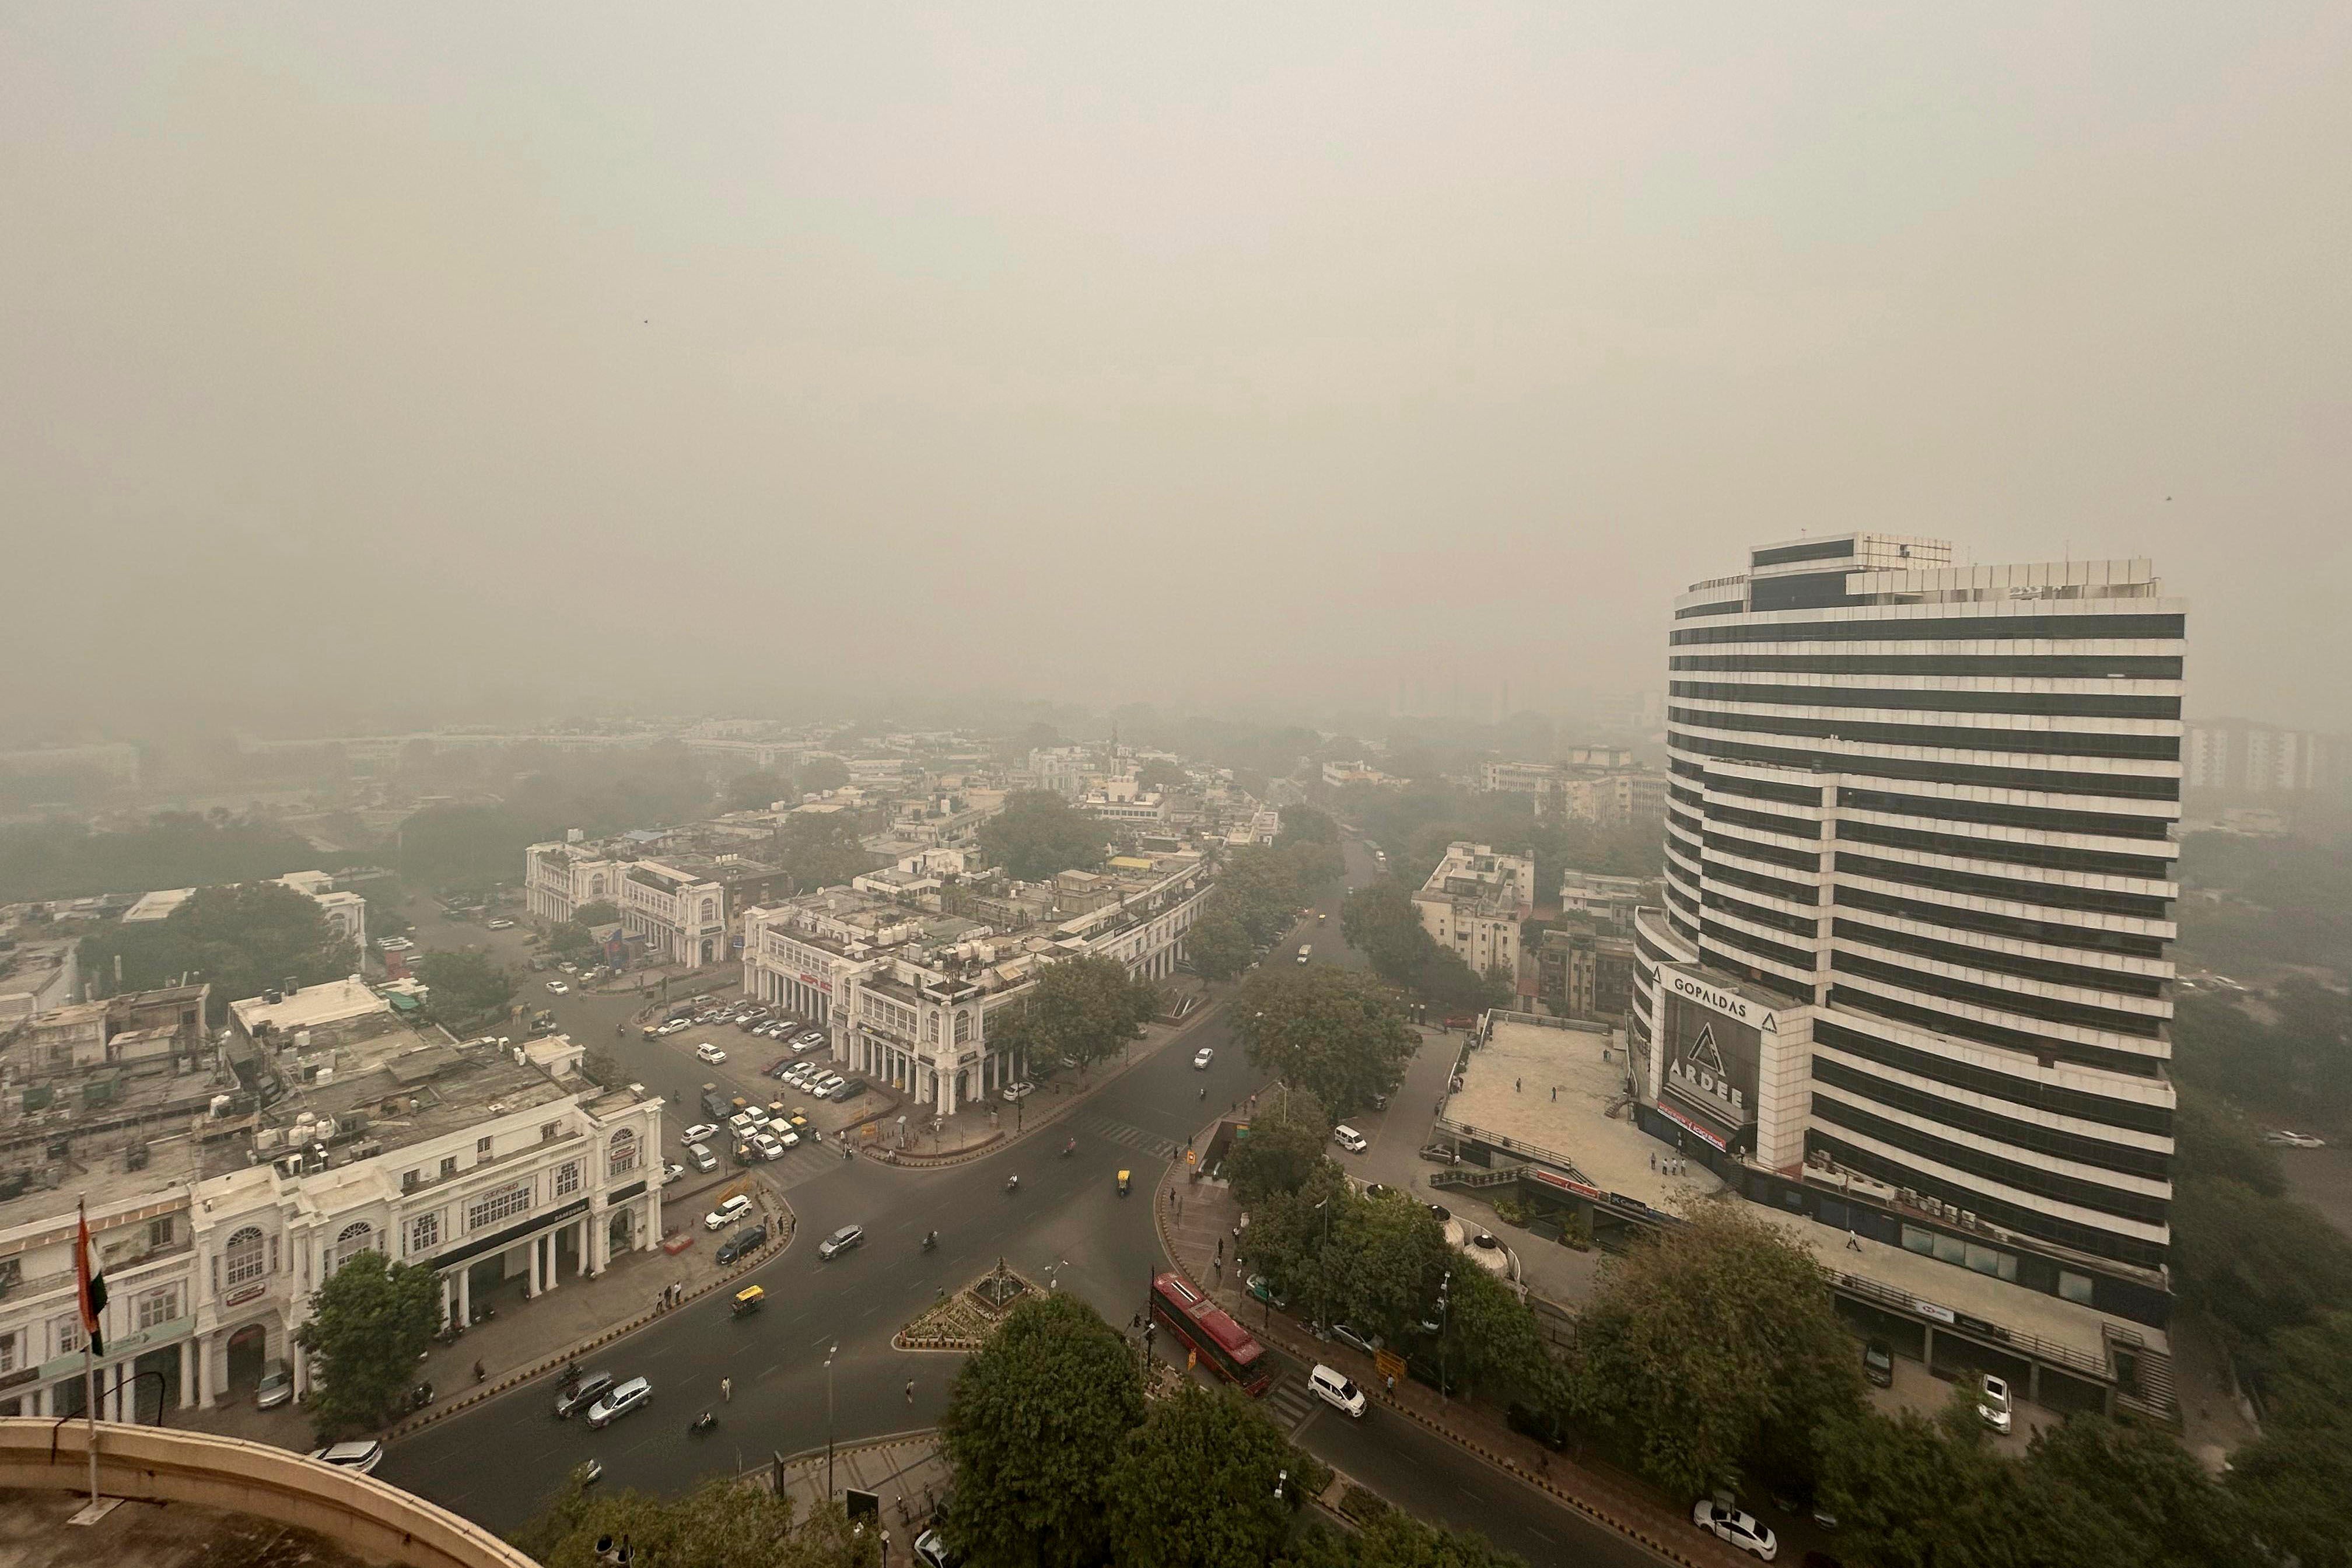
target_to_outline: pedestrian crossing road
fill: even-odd
[[[1068,1124],[1075,1129],[1129,1149],[1165,1160],[1176,1160],[1185,1145],[1094,1110],[1079,1110],[1069,1117]]]

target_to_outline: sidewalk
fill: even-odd
[[[1153,1195],[1162,1247],[1176,1267],[1262,1341],[1309,1363],[1320,1362],[1348,1374],[1376,1405],[1385,1405],[1542,1491],[1570,1509],[1637,1541],[1678,1564],[1731,1564],[1748,1561],[1729,1547],[1693,1532],[1686,1512],[1675,1510],[1633,1477],[1570,1461],[1508,1428],[1497,1414],[1472,1402],[1447,1399],[1416,1381],[1403,1380],[1387,1393],[1371,1360],[1338,1342],[1314,1340],[1298,1321],[1245,1296],[1240,1287],[1249,1269],[1236,1260],[1234,1230],[1241,1220],[1241,1206],[1225,1184],[1209,1180],[1192,1183],[1172,1166]],[[1220,1238],[1226,1244],[1222,1267],[1215,1254]]]
[[[953,1473],[933,1428],[839,1447],[833,1457],[831,1486],[836,1500],[851,1489],[874,1493],[879,1500],[881,1522],[890,1543],[885,1550],[885,1562],[909,1562],[913,1539],[929,1525],[934,1510],[946,1500]],[[821,1447],[745,1473],[746,1482],[772,1491],[781,1470],[785,1496],[793,1502],[795,1520],[804,1520],[825,1497],[828,1484],[826,1452]]]
[[[727,1285],[745,1269],[770,1261],[793,1236],[793,1215],[780,1195],[755,1180],[751,1184],[757,1219],[770,1226],[770,1246],[722,1269],[716,1262],[717,1248],[734,1230],[709,1234],[700,1225],[709,1205],[709,1189],[666,1197],[664,1215],[667,1241],[686,1243],[680,1251],[635,1251],[614,1258],[595,1279],[571,1279],[525,1302],[511,1280],[485,1294],[497,1308],[497,1317],[474,1326],[451,1345],[433,1344],[417,1368],[416,1381],[432,1383],[438,1397],[429,1408],[386,1429],[385,1437],[406,1434],[592,1350],[660,1315],[659,1297],[671,1285],[683,1285],[688,1301]],[[316,1445],[311,1420],[299,1404],[257,1411],[247,1396],[210,1410],[173,1411],[170,1424],[299,1450]],[[473,1369],[478,1362],[486,1374],[478,1384]]]
[[[908,1102],[898,1108],[906,1116],[907,1146],[903,1152],[890,1147],[898,1134],[895,1115],[875,1126],[877,1142],[859,1144],[860,1151],[895,1163],[926,1167],[947,1164],[999,1150],[1057,1123],[1080,1108],[1090,1097],[1216,1016],[1230,989],[1191,981],[1202,1000],[1180,1024],[1146,1024],[1142,1037],[1131,1043],[1122,1059],[1091,1068],[1083,1082],[1072,1072],[1041,1085],[1034,1094],[1011,1106],[996,1099],[964,1103],[934,1131],[929,1106]]]

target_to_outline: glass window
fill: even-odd
[[[481,1194],[467,1207],[468,1231],[477,1231],[505,1219],[528,1211],[531,1205],[531,1187],[527,1181]]]
[[[13,1372],[16,1366],[17,1336],[13,1333],[0,1334],[0,1373]]]
[[[359,1221],[347,1226],[339,1233],[334,1256],[334,1268],[339,1268],[360,1252],[370,1250],[374,1247],[373,1226],[368,1221]]]
[[[59,1356],[80,1351],[84,1342],[82,1325],[78,1314],[70,1314],[58,1321],[56,1338]],[[79,1380],[70,1380],[79,1392]]]
[[[1923,1255],[1933,1256],[1935,1249],[1935,1234],[1927,1229],[1906,1223],[1901,1226],[1901,1241],[1906,1249]]]
[[[153,1291],[139,1300],[136,1316],[136,1326],[142,1331],[152,1329],[179,1316],[179,1289],[174,1286]]]
[[[262,1277],[265,1267],[264,1234],[257,1227],[248,1226],[234,1234],[227,1242],[225,1250],[227,1285],[231,1288]]]
[[[2058,1294],[2064,1300],[2088,1305],[2092,1301],[2094,1282],[2091,1277],[2062,1268],[2058,1272]]]
[[[578,1191],[582,1184],[582,1167],[580,1162],[573,1161],[559,1168],[555,1177],[554,1189],[556,1195],[563,1196]]]
[[[410,1226],[410,1252],[415,1255],[428,1252],[439,1245],[440,1236],[439,1213],[420,1215],[412,1219]]]
[[[2013,1255],[1973,1242],[1967,1242],[1965,1266],[1976,1272],[1993,1276],[2014,1282],[2017,1273],[2017,1260]]]
[[[610,1174],[618,1175],[633,1170],[636,1167],[639,1155],[637,1136],[633,1130],[624,1128],[614,1132],[608,1145],[608,1162]]]

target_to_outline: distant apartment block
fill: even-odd
[[[1643,822],[1654,822],[1663,813],[1667,786],[1664,774],[1647,771],[1629,771],[1561,781],[1553,794],[1564,818],[1606,827],[1625,826]]]
[[[1166,824],[1170,808],[1161,792],[1144,790],[1133,775],[1106,779],[1082,795],[1077,802],[1078,808],[1104,819],[1155,826]]]
[[[2183,755],[2184,783],[2189,789],[2242,795],[2294,795],[2342,787],[2352,769],[2352,738],[2279,727],[2237,718],[2188,723]]]
[[[1075,801],[1084,791],[1087,775],[1097,768],[1097,754],[1087,747],[1034,748],[1029,754],[1027,770],[1036,787]]]
[[[626,835],[603,843],[547,842],[527,848],[524,883],[527,909],[533,919],[551,925],[573,921],[583,906],[603,901],[614,905],[625,935],[640,942],[652,962],[698,968],[731,957],[732,921],[741,909],[785,896],[791,879],[779,868],[734,854],[666,853],[658,857],[632,852],[641,847]]]
[[[1350,762],[1327,761],[1321,766],[1322,781],[1328,786],[1337,788],[1351,784],[1381,784],[1390,782],[1390,776],[1370,766],[1360,758]]]
[[[1538,952],[1538,998],[1554,1016],[1621,1026],[1633,1002],[1639,955],[1630,937],[1607,933],[1580,922],[1544,931]]]
[[[1654,879],[1617,876],[1570,869],[1563,871],[1559,895],[1563,916],[1630,932],[1636,910],[1644,903],[1655,903],[1660,884]]]
[[[1424,929],[1440,946],[1454,952],[1480,974],[1498,966],[1507,974],[1517,975],[1520,953],[1520,927],[1535,902],[1535,862],[1531,857],[1499,854],[1487,846],[1456,840],[1412,900]]]

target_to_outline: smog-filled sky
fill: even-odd
[[[1972,561],[2146,554],[2192,604],[2191,712],[2352,725],[2344,597],[2352,304],[2352,8],[2333,5],[808,6],[36,5],[0,9],[0,463],[7,509],[0,728],[29,736],[210,720],[602,701],[710,708],[979,689],[1097,702],[1388,704],[1402,682],[1486,692],[1509,680],[1515,706],[1661,684],[1668,599],[1692,581],[1739,570],[1748,544],[1854,526],[1952,538]]]

